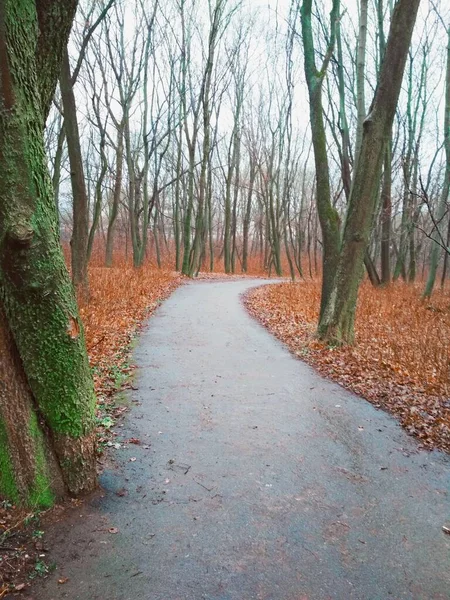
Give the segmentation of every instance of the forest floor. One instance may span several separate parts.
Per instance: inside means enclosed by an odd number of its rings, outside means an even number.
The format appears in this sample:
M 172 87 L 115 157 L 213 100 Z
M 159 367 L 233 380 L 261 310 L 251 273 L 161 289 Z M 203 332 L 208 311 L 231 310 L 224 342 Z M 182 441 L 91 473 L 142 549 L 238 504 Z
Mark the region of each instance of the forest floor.
M 448 291 L 436 291 L 431 299 L 421 299 L 422 288 L 399 283 L 387 289 L 376 290 L 368 283 L 364 284 L 360 292 L 357 316 L 355 345 L 351 347 L 329 347 L 318 341 L 316 335 L 320 301 L 320 281 L 306 281 L 298 283 L 285 283 L 261 287 L 250 292 L 245 300 L 247 308 L 257 318 L 297 356 L 312 365 L 321 373 L 361 396 L 376 406 L 394 414 L 409 433 L 419 438 L 422 446 L 430 449 L 437 447 L 450 453 L 450 304 Z
M 127 396 L 131 408 L 116 428 L 116 444 L 108 454 L 113 458 L 101 476 L 102 491 L 90 501 L 76 507 L 48 530 L 49 560 L 56 562 L 56 571 L 30 591 L 34 600 L 201 600 L 309 600 L 391 598 L 398 600 L 448 599 L 450 538 L 441 530 L 448 517 L 449 458 L 443 453 L 422 451 L 392 417 L 318 374 L 299 360 L 245 312 L 240 295 L 261 281 L 236 280 L 196 282 L 178 288 L 143 328 L 132 359 L 138 368 Z
M 146 268 L 138 270 L 123 265 L 112 269 L 97 267 L 89 269 L 90 299 L 81 303 L 80 310 L 84 325 L 90 364 L 93 371 L 95 388 L 98 400 L 97 423 L 99 458 L 99 470 L 103 469 L 103 452 L 105 447 L 114 445 L 113 425 L 128 409 L 120 400 L 120 395 L 131 386 L 134 366 L 130 360 L 134 341 L 145 321 L 171 292 L 182 282 L 182 278 L 175 272 Z M 46 513 L 30 510 L 24 511 L 5 501 L 0 503 L 0 600 L 11 590 L 21 591 L 27 589 L 31 581 L 48 574 L 51 566 L 46 559 L 48 547 L 44 539 L 43 523 L 62 518 L 65 507 L 59 507 Z M 80 503 L 73 501 L 70 505 L 76 506 Z
M 114 425 L 129 409 L 128 403 L 122 401 L 125 392 L 133 387 L 133 377 L 135 366 L 131 359 L 133 348 L 142 326 L 155 310 L 185 279 L 174 271 L 147 266 L 138 271 L 121 260 L 116 268 L 91 267 L 89 272 L 90 298 L 80 302 L 80 313 L 83 320 L 90 363 L 93 372 L 95 388 L 98 401 L 97 416 L 97 429 L 99 456 L 99 472 L 104 469 L 105 449 L 116 447 Z M 46 513 L 30 510 L 24 511 L 6 501 L 0 503 L 0 600 L 11 590 L 22 592 L 36 579 L 47 575 L 53 566 L 45 559 L 49 548 L 44 539 L 44 525 L 63 518 L 66 507 L 59 506 Z M 198 280 L 242 279 L 247 277 L 240 275 L 229 276 L 223 273 L 200 273 Z M 80 502 L 74 501 L 67 506 L 78 506 Z

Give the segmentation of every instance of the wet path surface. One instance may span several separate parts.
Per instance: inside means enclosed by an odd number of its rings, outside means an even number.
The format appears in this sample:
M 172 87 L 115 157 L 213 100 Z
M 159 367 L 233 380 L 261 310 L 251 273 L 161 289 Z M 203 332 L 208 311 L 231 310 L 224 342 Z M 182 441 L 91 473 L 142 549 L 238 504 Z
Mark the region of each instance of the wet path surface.
M 59 566 L 47 583 L 31 592 L 34 600 L 323 600 L 446 599 L 450 598 L 449 539 L 440 529 L 450 517 L 449 460 L 440 453 L 417 452 L 417 444 L 404 433 L 393 418 L 314 373 L 311 368 L 297 360 L 246 313 L 238 296 L 259 281 L 241 281 L 203 282 L 183 286 L 157 311 L 142 336 L 133 361 L 140 367 L 131 396 L 133 407 L 120 432 L 124 439 L 139 438 L 143 443 L 116 450 L 117 466 L 103 476 L 104 496 L 75 512 L 65 524 L 55 525 L 52 556 Z M 70 578 L 58 585 L 59 578 Z

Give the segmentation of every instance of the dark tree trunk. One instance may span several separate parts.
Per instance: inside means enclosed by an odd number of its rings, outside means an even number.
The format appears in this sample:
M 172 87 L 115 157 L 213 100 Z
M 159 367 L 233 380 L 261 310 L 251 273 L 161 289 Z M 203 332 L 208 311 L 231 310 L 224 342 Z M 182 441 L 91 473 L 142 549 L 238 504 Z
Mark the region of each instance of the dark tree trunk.
M 316 179 L 316 198 L 317 208 L 322 234 L 323 247 L 322 251 L 323 271 L 320 315 L 321 319 L 333 288 L 334 279 L 339 259 L 340 243 L 340 221 L 339 216 L 331 201 L 331 195 L 327 145 L 323 111 L 322 92 L 323 82 L 334 45 L 336 22 L 339 17 L 339 0 L 334 0 L 332 12 L 330 17 L 332 35 L 326 58 L 319 72 L 315 63 L 315 52 L 313 38 L 311 18 L 312 8 L 312 0 L 305 0 L 302 5 L 301 16 L 304 50 L 305 73 L 309 92 L 310 118 L 315 163 Z
M 382 167 L 383 153 L 386 144 L 390 137 L 407 57 L 420 0 L 398 0 L 393 13 L 389 37 L 376 91 L 368 116 L 365 121 L 362 144 L 351 193 L 343 239 L 343 245 L 332 293 L 323 317 L 319 324 L 319 335 L 324 339 L 333 343 L 352 343 L 354 339 L 354 323 L 358 292 L 363 270 L 363 261 L 368 245 Z
M 381 217 L 381 281 L 383 285 L 388 285 L 391 280 L 390 255 L 391 233 L 391 217 L 392 209 L 391 190 L 392 186 L 391 161 L 391 145 L 389 141 L 386 151 L 384 162 L 384 171 L 381 195 L 382 208 Z
M 121 123 L 117 136 L 116 161 L 115 177 L 112 204 L 110 211 L 108 222 L 106 246 L 105 263 L 105 267 L 112 267 L 113 263 L 114 242 L 116 223 L 122 190 L 124 141 L 123 136 L 123 126 Z
M 66 136 L 69 159 L 73 201 L 73 228 L 71 242 L 71 255 L 72 277 L 75 288 L 84 295 L 88 295 L 88 275 L 87 271 L 88 257 L 88 239 L 89 217 L 88 200 L 85 182 L 74 92 L 72 82 L 68 52 L 66 48 L 63 54 L 60 82 L 62 101 L 64 111 Z

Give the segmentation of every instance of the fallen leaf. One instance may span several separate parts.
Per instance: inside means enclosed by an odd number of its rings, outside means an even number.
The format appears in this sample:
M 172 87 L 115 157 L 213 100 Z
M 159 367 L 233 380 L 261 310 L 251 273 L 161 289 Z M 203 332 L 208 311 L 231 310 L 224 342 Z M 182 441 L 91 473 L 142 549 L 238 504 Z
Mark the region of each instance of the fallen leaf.
M 448 290 L 434 291 L 431 311 L 422 302 L 420 286 L 393 285 L 376 293 L 368 282 L 361 285 L 355 327 L 355 342 L 354 346 L 330 347 L 317 339 L 316 333 L 320 307 L 321 283 L 318 279 L 297 283 L 280 283 L 252 289 L 244 298 L 245 306 L 268 330 L 285 343 L 294 354 L 317 369 L 320 373 L 358 394 L 376 406 L 394 414 L 408 433 L 419 438 L 421 447 L 426 449 L 439 448 L 450 452 L 450 373 L 447 360 L 450 349 L 450 330 Z

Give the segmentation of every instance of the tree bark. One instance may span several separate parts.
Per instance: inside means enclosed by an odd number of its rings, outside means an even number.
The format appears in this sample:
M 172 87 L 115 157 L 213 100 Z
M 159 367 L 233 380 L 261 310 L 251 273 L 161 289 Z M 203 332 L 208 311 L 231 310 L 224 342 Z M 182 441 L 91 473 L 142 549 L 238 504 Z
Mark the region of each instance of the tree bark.
M 96 484 L 96 465 L 94 425 L 95 399 L 82 328 L 72 287 L 59 242 L 54 196 L 45 154 L 43 134 L 44 124 L 58 76 L 61 59 L 77 2 L 40 1 L 38 11 L 33 0 L 0 0 L 0 313 L 0 341 L 2 356 L 0 371 L 0 493 L 24 504 L 48 506 L 66 490 L 72 494 L 90 491 Z M 43 34 L 50 36 L 41 44 Z
M 112 204 L 110 210 L 108 222 L 105 259 L 105 266 L 109 268 L 113 266 L 114 239 L 115 233 L 116 223 L 122 190 L 123 169 L 124 151 L 124 137 L 123 132 L 124 124 L 122 120 L 117 133 L 116 162 L 114 186 Z
M 342 249 L 332 293 L 323 316 L 319 324 L 319 336 L 330 343 L 352 343 L 354 339 L 354 323 L 359 286 L 362 276 L 363 260 L 368 244 L 381 173 L 384 149 L 391 132 L 413 30 L 419 6 L 421 0 L 398 0 L 393 13 L 389 37 L 376 91 L 368 116 L 365 121 L 361 149 L 354 179 L 343 237 Z
M 445 156 L 446 160 L 443 186 L 437 213 L 436 222 L 440 223 L 445 215 L 448 199 L 450 192 L 450 27 L 448 27 L 447 36 L 448 34 L 447 57 L 446 86 L 445 103 L 444 132 L 444 140 Z M 431 296 L 434 288 L 441 248 L 437 240 L 438 239 L 437 232 L 435 232 L 435 238 L 432 247 L 430 259 L 430 268 L 428 277 L 423 296 L 427 298 Z
M 317 208 L 323 239 L 323 271 L 320 316 L 321 319 L 333 288 L 334 279 L 339 259 L 340 233 L 340 221 L 338 213 L 331 203 L 331 196 L 327 144 L 323 113 L 322 93 L 323 81 L 334 46 L 336 21 L 339 17 L 339 0 L 334 0 L 332 12 L 330 17 L 331 25 L 331 38 L 326 57 L 320 71 L 318 71 L 315 62 L 315 53 L 311 20 L 312 0 L 304 0 L 301 11 L 301 18 L 303 37 L 305 72 L 309 93 L 311 129 L 315 162 L 316 180 L 316 196 Z
M 88 258 L 88 239 L 89 217 L 88 200 L 85 181 L 77 116 L 75 98 L 72 82 L 68 52 L 66 47 L 63 54 L 60 82 L 62 101 L 64 111 L 66 136 L 69 159 L 73 201 L 73 226 L 71 242 L 71 255 L 72 277 L 75 288 L 84 295 L 88 296 L 88 274 L 87 270 Z
M 381 283 L 388 286 L 391 280 L 390 256 L 391 234 L 391 224 L 392 202 L 391 196 L 392 192 L 392 161 L 391 157 L 392 153 L 391 142 L 389 139 L 387 148 L 385 152 L 384 161 L 384 167 L 383 180 L 381 194 L 382 209 L 381 214 Z

